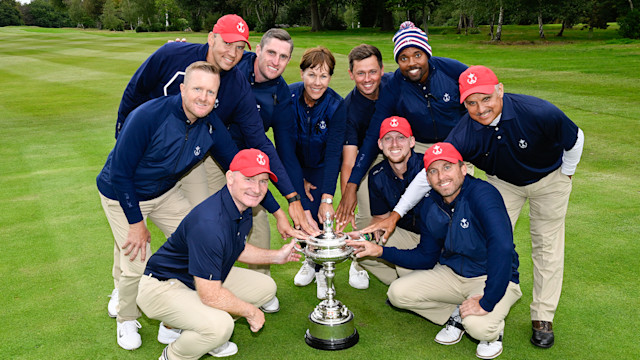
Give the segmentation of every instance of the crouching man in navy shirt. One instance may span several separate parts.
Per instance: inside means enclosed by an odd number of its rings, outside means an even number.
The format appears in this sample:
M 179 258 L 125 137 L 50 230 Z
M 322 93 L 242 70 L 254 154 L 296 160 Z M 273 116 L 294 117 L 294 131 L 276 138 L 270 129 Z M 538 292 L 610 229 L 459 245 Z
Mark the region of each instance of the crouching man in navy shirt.
M 400 266 L 416 270 L 395 280 L 390 286 L 387 295 L 394 306 L 412 311 L 437 324 L 446 324 L 437 335 L 435 341 L 444 345 L 451 345 L 460 341 L 465 330 L 472 337 L 480 341 L 477 347 L 476 356 L 483 359 L 493 359 L 502 353 L 502 338 L 506 317 L 511 307 L 521 296 L 519 284 L 518 263 L 510 220 L 500 193 L 491 185 L 469 175 L 459 152 L 449 143 L 436 143 L 427 150 L 424 157 L 424 163 L 432 189 L 424 200 L 419 211 L 422 226 L 420 242 L 415 249 L 403 250 L 391 247 L 382 247 L 371 242 L 347 240 L 347 244 L 356 248 L 357 257 L 376 256 Z
M 418 173 L 424 168 L 423 155 L 413 151 L 415 141 L 410 124 L 404 117 L 393 116 L 384 120 L 380 128 L 380 133 L 378 144 L 386 159 L 373 166 L 368 175 L 368 192 L 372 222 L 380 221 L 388 217 L 406 188 Z M 408 249 L 415 248 L 419 242 L 420 222 L 416 211 L 411 210 L 400 221 L 393 235 L 386 241 L 386 245 L 402 249 Z M 401 276 L 410 272 L 411 270 L 399 267 L 381 259 L 371 258 L 359 258 L 356 262 L 387 285 Z M 349 284 L 355 288 L 368 288 L 368 276 L 352 276 L 350 269 Z
M 248 244 L 246 240 L 252 225 L 252 208 L 259 204 L 267 192 L 269 178 L 276 183 L 277 177 L 270 171 L 268 155 L 256 149 L 244 149 L 235 156 L 226 175 L 227 185 L 197 206 L 187 215 L 164 245 L 150 258 L 140 283 L 137 302 L 148 317 L 160 320 L 182 329 L 181 335 L 164 349 L 160 359 L 197 359 L 208 353 L 216 357 L 230 356 L 238 352 L 237 346 L 229 341 L 234 329 L 234 318 L 245 317 L 253 333 L 259 331 L 265 323 L 264 314 L 259 308 L 275 296 L 277 284 L 268 276 L 251 270 L 232 266 L 236 260 L 250 264 L 281 264 L 291 261 L 298 261 L 301 256 L 294 251 L 295 239 L 278 250 L 267 250 Z

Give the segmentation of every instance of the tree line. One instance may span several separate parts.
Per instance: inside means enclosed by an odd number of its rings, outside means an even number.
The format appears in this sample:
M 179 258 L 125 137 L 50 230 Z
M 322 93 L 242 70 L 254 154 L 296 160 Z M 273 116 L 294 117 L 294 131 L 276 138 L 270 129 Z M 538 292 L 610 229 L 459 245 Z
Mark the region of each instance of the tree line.
M 115 30 L 158 31 L 195 31 L 210 30 L 217 19 L 227 13 L 237 13 L 246 20 L 251 29 L 261 32 L 273 27 L 309 26 L 311 31 L 343 29 L 361 27 L 378 28 L 382 31 L 393 31 L 403 20 L 410 20 L 427 31 L 430 26 L 455 26 L 459 33 L 477 32 L 477 25 L 489 25 L 492 40 L 499 41 L 501 36 L 501 27 L 505 24 L 538 24 L 541 39 L 546 37 L 543 24 L 555 23 L 562 24 L 561 30 L 554 35 L 561 36 L 565 28 L 578 24 L 583 24 L 590 29 L 607 27 L 607 22 L 618 21 L 624 29 L 640 38 L 640 12 L 634 8 L 633 0 L 390 0 L 34 0 L 30 3 L 22 5 L 15 0 L 0 0 L 0 26 L 15 25 L 32 25 L 44 27 L 73 27 Z

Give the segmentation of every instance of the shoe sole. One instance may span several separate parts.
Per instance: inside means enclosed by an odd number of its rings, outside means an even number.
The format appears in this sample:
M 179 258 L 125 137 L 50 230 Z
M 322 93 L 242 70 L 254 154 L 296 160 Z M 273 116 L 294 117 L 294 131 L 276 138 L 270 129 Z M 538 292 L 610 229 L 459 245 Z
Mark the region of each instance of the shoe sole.
M 530 340 L 530 341 L 534 346 L 545 349 L 552 347 L 554 344 L 554 342 L 551 343 L 547 345 L 539 344 L 533 341 L 535 340 L 531 339 Z
M 481 359 L 493 359 L 497 357 L 502 354 L 502 349 L 500 349 L 500 351 L 495 354 L 488 356 L 482 356 L 477 353 L 476 354 L 477 357 Z
M 117 312 L 116 314 L 112 314 L 112 313 L 108 311 L 108 316 L 111 318 L 117 318 Z
M 369 288 L 369 284 L 367 284 L 367 285 L 363 287 L 361 286 L 357 286 L 350 282 L 349 281 L 349 285 L 353 288 L 357 289 L 364 290 Z
M 141 344 L 135 347 L 129 347 L 131 348 L 126 347 L 121 343 L 119 339 L 118 338 L 117 342 L 120 347 L 125 350 L 129 350 L 129 351 L 138 349 L 141 345 Z
M 459 337 L 456 339 L 450 342 L 438 341 L 440 340 L 434 339 L 435 343 L 436 342 L 443 345 L 452 345 L 456 344 L 461 341 L 462 338 L 465 332 L 466 331 L 462 331 Z
M 260 310 L 264 313 L 276 313 L 280 311 L 280 307 L 279 307 L 276 309 L 267 309 L 260 307 Z

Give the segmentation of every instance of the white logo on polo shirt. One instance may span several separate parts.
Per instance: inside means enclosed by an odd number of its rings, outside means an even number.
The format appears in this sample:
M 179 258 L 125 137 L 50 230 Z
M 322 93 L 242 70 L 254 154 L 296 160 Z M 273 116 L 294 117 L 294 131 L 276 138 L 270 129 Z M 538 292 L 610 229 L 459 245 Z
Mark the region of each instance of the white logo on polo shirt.
M 390 122 L 390 126 L 393 127 L 395 127 L 399 126 L 399 123 L 397 119 L 396 118 L 392 118 Z
M 443 150 L 442 149 L 439 145 L 435 145 L 432 151 L 433 154 L 437 155 L 441 154 Z
M 443 99 L 445 102 L 449 102 L 451 99 L 449 94 L 447 93 L 445 93 L 443 97 Z
M 323 119 L 319 124 L 319 128 L 324 130 L 325 128 L 326 130 L 327 125 L 326 127 L 326 123 Z
M 257 159 L 256 159 L 258 164 L 260 165 L 264 165 L 266 164 L 266 160 L 262 154 L 258 154 Z
M 261 105 L 259 104 L 255 105 L 257 106 L 257 109 L 260 113 L 261 107 Z
M 467 75 L 467 83 L 471 85 L 476 83 L 477 81 L 477 76 L 473 73 L 471 73 Z
M 237 26 L 236 27 L 237 29 L 240 33 L 244 33 L 245 32 L 245 28 L 243 23 L 242 22 L 238 22 Z
M 469 227 L 469 223 L 467 219 L 465 218 L 463 218 L 460 223 L 460 225 L 463 229 L 467 229 Z
M 219 98 L 216 98 L 214 105 L 214 108 L 217 108 L 219 105 Z
M 199 156 L 201 152 L 201 150 L 200 146 L 196 146 L 195 151 L 194 149 L 194 154 L 195 156 Z
M 520 139 L 518 144 L 521 149 L 523 149 L 527 148 L 528 144 L 527 143 L 524 139 Z

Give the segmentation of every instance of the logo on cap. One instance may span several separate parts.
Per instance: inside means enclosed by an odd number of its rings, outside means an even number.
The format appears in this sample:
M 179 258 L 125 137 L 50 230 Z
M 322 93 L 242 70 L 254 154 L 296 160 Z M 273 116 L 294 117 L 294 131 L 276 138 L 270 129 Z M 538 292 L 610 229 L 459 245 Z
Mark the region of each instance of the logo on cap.
M 397 127 L 399 124 L 398 120 L 396 118 L 392 118 L 390 122 L 390 126 L 393 127 Z
M 436 155 L 437 155 L 441 154 L 443 150 L 442 149 L 439 145 L 435 145 L 433 148 L 432 153 Z
M 467 83 L 471 85 L 476 83 L 478 79 L 475 73 L 469 73 L 467 76 Z
M 469 227 L 469 223 L 467 219 L 466 218 L 462 218 L 464 219 L 461 219 L 460 225 L 463 229 L 467 229 Z
M 263 155 L 262 154 L 258 154 L 256 159 L 258 164 L 261 165 L 265 165 L 266 163 L 266 161 Z
M 237 30 L 241 33 L 244 33 L 245 32 L 245 28 L 243 23 L 242 22 L 238 22 L 238 24 L 236 26 Z

